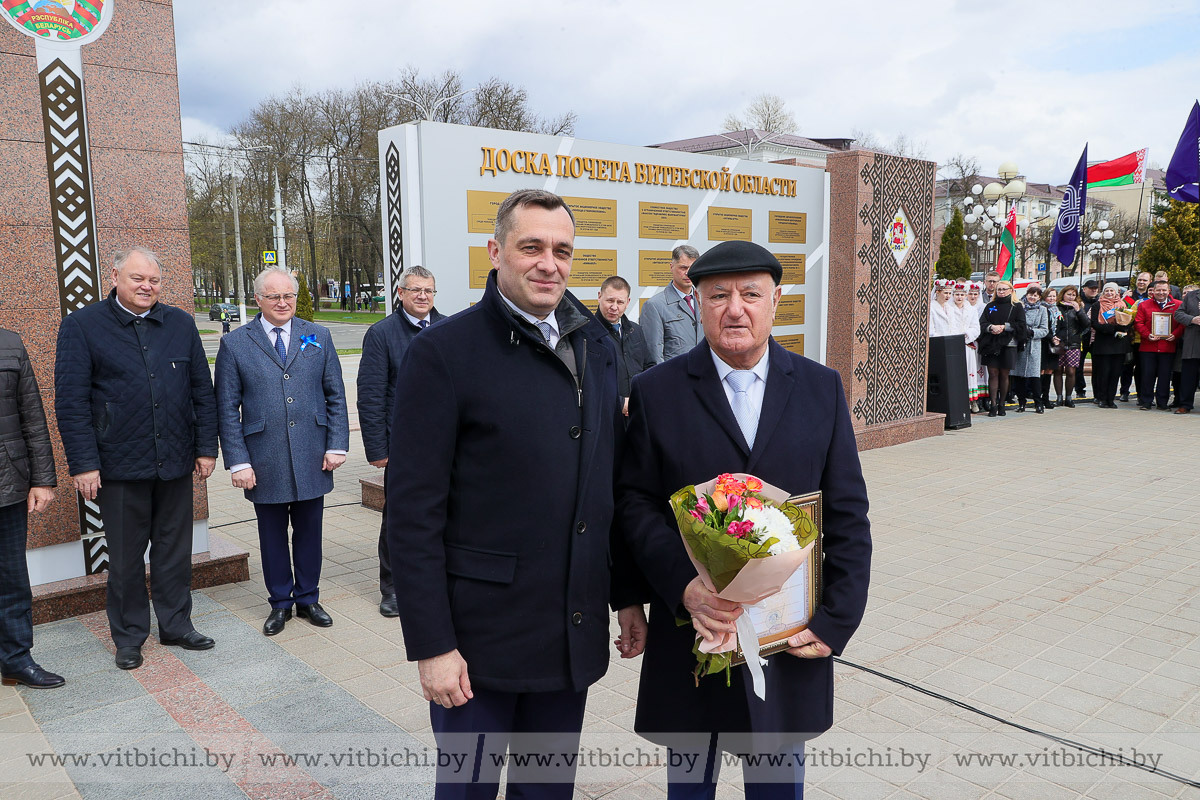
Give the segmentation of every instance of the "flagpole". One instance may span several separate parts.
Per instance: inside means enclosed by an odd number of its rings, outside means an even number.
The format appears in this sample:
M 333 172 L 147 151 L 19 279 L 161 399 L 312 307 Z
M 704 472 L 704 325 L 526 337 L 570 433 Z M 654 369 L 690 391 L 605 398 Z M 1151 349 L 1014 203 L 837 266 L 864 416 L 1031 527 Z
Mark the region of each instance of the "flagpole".
M 1139 194 L 1139 205 L 1137 223 L 1135 229 L 1135 239 L 1138 240 L 1135 244 L 1135 250 L 1131 264 L 1131 271 L 1136 264 L 1139 251 L 1136 245 L 1140 244 L 1140 228 L 1142 220 L 1141 215 L 1145 192 L 1144 191 L 1145 182 L 1143 180 L 1142 190 Z

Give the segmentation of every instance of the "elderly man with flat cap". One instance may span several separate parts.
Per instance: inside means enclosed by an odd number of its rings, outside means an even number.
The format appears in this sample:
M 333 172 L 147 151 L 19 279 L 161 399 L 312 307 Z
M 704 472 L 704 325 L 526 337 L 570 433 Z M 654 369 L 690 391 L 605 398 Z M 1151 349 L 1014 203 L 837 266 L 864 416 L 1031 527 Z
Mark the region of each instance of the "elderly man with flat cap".
M 704 339 L 686 355 L 633 378 L 629 429 L 618 489 L 618 511 L 626 540 L 652 588 L 648 636 L 634 727 L 646 739 L 669 747 L 668 798 L 714 798 L 723 751 L 741 756 L 747 799 L 803 797 L 803 742 L 830 728 L 833 720 L 833 654 L 841 653 L 862 619 L 867 599 L 871 550 L 867 495 L 839 373 L 782 348 L 770 335 L 781 292 L 782 265 L 768 250 L 750 242 L 725 242 L 709 250 L 691 266 L 690 277 L 697 290 Z M 822 491 L 824 508 L 824 591 L 808 628 L 790 638 L 791 648 L 767 659 L 764 700 L 756 697 L 743 667 L 733 668 L 728 686 L 720 675 L 694 680 L 694 639 L 732 631 L 742 608 L 707 591 L 685 551 L 667 499 L 680 488 L 736 471 L 748 473 L 793 494 Z M 678 626 L 675 620 L 691 618 L 692 626 Z M 770 765 L 764 756 L 779 754 Z

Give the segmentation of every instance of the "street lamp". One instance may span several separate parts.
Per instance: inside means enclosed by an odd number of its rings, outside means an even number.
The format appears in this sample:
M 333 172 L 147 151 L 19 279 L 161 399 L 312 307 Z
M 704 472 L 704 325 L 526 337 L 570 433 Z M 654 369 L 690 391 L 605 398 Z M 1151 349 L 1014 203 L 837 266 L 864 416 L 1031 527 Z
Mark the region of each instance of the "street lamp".
M 972 186 L 969 194 L 963 199 L 964 213 L 964 221 L 967 225 L 978 223 L 986 236 L 998 228 L 1002 228 L 1007 217 L 1009 200 L 1014 204 L 1026 193 L 1026 183 L 1018 177 L 1020 173 L 1015 163 L 1006 160 L 998 169 L 999 176 L 1005 183 L 992 181 L 985 186 L 977 183 Z M 1029 224 L 1028 219 L 1023 219 L 1018 222 L 1018 234 L 1024 234 Z M 995 242 L 989 239 L 989 243 Z

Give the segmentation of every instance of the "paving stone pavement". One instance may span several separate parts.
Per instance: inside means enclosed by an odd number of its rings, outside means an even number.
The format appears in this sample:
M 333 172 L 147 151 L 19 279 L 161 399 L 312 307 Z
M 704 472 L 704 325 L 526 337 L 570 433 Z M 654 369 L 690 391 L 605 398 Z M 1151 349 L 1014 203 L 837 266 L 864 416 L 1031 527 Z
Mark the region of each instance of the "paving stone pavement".
M 1188 462 L 1200 442 L 1199 419 L 1131 409 L 1112 411 L 1084 407 L 977 420 L 972 429 L 863 454 L 876 545 L 867 617 L 843 658 L 1015 722 L 1200 781 L 1200 540 L 1195 510 L 1196 480 Z M 399 623 L 378 615 L 376 543 L 380 515 L 359 506 L 358 477 L 374 474 L 354 433 L 352 452 L 327 500 L 322 601 L 336 622 L 327 630 L 293 619 L 279 636 L 267 640 L 259 630 L 268 611 L 251 508 L 220 469 L 210 481 L 210 525 L 251 551 L 251 580 L 194 593 L 197 628 L 219 640 L 214 651 L 194 653 L 147 643 L 145 667 L 129 674 L 114 669 L 103 614 L 37 626 L 34 655 L 69 679 L 69 688 L 46 692 L 0 688 L 0 798 L 358 798 L 433 797 L 428 765 L 371 765 L 369 756 L 426 753 L 433 740 L 414 665 L 405 661 Z M 1106 761 L 841 663 L 836 666 L 835 729 L 809 744 L 806 797 L 823 798 L 1200 798 L 1200 791 L 1160 775 Z M 576 797 L 664 798 L 665 754 L 631 733 L 639 662 L 613 658 L 608 674 L 590 691 L 583 746 L 591 753 L 625 754 L 634 764 L 581 767 Z M 31 766 L 28 753 L 205 753 L 206 749 L 238 756 L 232 769 L 180 766 L 164 769 Z M 725 768 L 717 797 L 741 798 L 740 769 Z M 321 764 L 263 765 L 263 756 L 325 754 Z M 342 359 L 351 400 L 358 358 Z

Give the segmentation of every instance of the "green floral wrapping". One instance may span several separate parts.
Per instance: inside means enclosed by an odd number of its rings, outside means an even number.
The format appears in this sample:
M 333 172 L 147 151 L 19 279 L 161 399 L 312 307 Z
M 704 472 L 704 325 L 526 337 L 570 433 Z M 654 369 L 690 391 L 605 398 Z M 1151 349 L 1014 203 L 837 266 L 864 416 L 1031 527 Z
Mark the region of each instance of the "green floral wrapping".
M 761 543 L 735 538 L 706 524 L 693 516 L 685 504 L 694 507 L 698 494 L 695 486 L 686 486 L 672 495 L 670 501 L 678 528 L 693 558 L 706 569 L 717 593 L 723 591 L 751 559 L 770 557 L 769 548 L 779 540 L 771 537 Z M 699 650 L 700 640 L 698 635 L 692 650 L 698 661 L 694 673 L 697 681 L 707 675 L 724 672 L 727 686 L 730 682 L 732 652 L 718 653 L 704 653 Z M 802 549 L 819 536 L 815 523 L 800 509 L 788 503 L 770 501 L 792 521 L 794 533 Z M 688 620 L 676 620 L 679 626 L 690 625 Z

